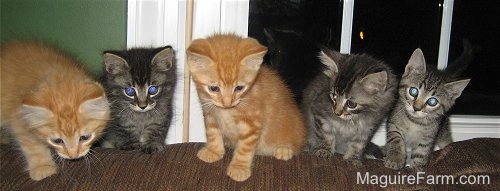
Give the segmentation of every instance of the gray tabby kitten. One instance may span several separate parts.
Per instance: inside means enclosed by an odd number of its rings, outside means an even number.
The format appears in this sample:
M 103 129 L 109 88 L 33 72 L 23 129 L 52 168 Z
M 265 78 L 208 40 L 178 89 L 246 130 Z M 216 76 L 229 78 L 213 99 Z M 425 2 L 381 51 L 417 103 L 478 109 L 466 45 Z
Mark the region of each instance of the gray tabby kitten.
M 381 61 L 364 54 L 343 55 L 335 51 L 324 49 L 319 56 L 320 60 L 327 68 L 310 83 L 304 92 L 302 107 L 309 130 L 308 135 L 308 149 L 315 155 L 322 158 L 330 158 L 335 152 L 344 154 L 343 158 L 356 165 L 361 165 L 363 156 L 369 149 L 367 145 L 375 146 L 370 140 L 377 129 L 389 112 L 396 98 L 397 80 L 391 69 Z
M 164 150 L 167 131 L 172 119 L 173 114 L 172 107 L 173 94 L 176 81 L 176 72 L 174 52 L 170 46 L 151 49 L 142 48 L 121 51 L 107 51 L 104 55 L 104 63 L 105 73 L 103 76 L 103 83 L 109 100 L 111 104 L 111 110 L 112 120 L 109 124 L 101 146 L 108 148 L 117 148 L 125 150 L 141 150 L 146 153 L 152 153 Z
M 393 111 L 388 120 L 387 143 L 383 150 L 386 152 L 385 166 L 394 169 L 401 169 L 405 164 L 408 155 L 408 158 L 410 167 L 420 171 L 426 164 L 429 156 L 436 144 L 441 148 L 452 142 L 451 135 L 448 124 L 448 118 L 444 116 L 448 110 L 453 106 L 455 101 L 460 95 L 471 79 L 459 80 L 455 79 L 456 74 L 448 72 L 439 71 L 434 67 L 426 66 L 424 55 L 420 49 L 416 49 L 413 53 L 406 67 L 399 86 L 399 99 Z

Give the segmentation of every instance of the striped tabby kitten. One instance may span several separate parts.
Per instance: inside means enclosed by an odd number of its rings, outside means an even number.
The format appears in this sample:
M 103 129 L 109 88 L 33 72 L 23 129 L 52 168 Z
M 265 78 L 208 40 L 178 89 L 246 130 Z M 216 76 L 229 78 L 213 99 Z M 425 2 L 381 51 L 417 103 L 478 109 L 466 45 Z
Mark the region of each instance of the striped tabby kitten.
M 103 77 L 103 83 L 109 99 L 111 103 L 111 110 L 112 120 L 102 142 L 101 146 L 108 148 L 117 148 L 125 150 L 141 150 L 146 153 L 153 153 L 158 152 L 164 149 L 167 131 L 172 119 L 173 114 L 172 107 L 173 94 L 176 81 L 176 75 L 174 54 L 173 49 L 169 46 L 159 48 L 139 48 L 122 51 L 107 51 L 104 55 L 104 63 L 105 73 Z
M 252 38 L 243 38 L 230 34 L 217 34 L 205 39 L 194 40 L 187 51 L 189 68 L 197 88 L 205 119 L 207 142 L 197 155 L 201 160 L 210 163 L 220 160 L 225 152 L 224 146 L 234 147 L 233 157 L 227 171 L 228 176 L 237 181 L 244 181 L 251 176 L 251 167 L 254 155 L 271 155 L 280 160 L 288 160 L 301 151 L 305 142 L 306 131 L 300 111 L 294 101 L 290 91 L 279 77 L 277 73 L 262 65 L 263 59 L 267 49 Z
M 4 43 L 0 48 L 1 82 L 1 126 L 0 133 L 6 130 L 12 134 L 13 138 L 20 147 L 27 164 L 26 169 L 29 173 L 30 178 L 38 181 L 54 174 L 58 171 L 57 165 L 54 159 L 53 153 L 57 153 L 57 159 L 68 159 L 72 160 L 87 156 L 91 148 L 92 143 L 100 137 L 110 117 L 109 106 L 103 88 L 88 75 L 81 65 L 73 58 L 58 50 L 41 44 L 29 42 Z
M 308 142 L 309 150 L 318 157 L 329 158 L 336 152 L 345 155 L 342 157 L 356 165 L 360 165 L 368 145 L 375 146 L 370 140 L 376 130 L 383 121 L 395 101 L 397 81 L 395 76 L 386 64 L 367 55 L 343 55 L 335 51 L 324 49 L 319 56 L 322 62 L 328 69 L 318 76 L 305 90 L 302 107 L 309 130 Z M 381 157 L 381 151 L 378 156 Z
M 455 74 L 440 71 L 433 67 L 426 65 L 423 53 L 420 49 L 416 49 L 413 53 L 406 67 L 399 86 L 399 99 L 393 111 L 388 120 L 387 143 L 384 149 L 386 153 L 385 166 L 394 169 L 401 169 L 405 164 L 408 154 L 409 166 L 417 170 L 421 170 L 426 164 L 429 156 L 436 144 L 441 148 L 452 142 L 448 124 L 448 119 L 445 115 L 448 110 L 453 106 L 455 101 L 460 95 L 471 79 L 461 80 L 454 79 Z

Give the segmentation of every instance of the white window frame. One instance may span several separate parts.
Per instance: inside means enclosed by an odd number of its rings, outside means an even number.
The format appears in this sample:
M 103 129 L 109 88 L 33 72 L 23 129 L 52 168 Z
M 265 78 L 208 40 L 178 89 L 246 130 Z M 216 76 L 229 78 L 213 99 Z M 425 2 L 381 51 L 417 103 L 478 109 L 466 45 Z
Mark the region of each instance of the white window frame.
M 201 108 L 193 83 L 190 83 L 189 99 L 189 116 L 185 119 L 189 119 L 189 136 L 184 135 L 183 122 L 184 100 L 184 79 L 186 39 L 187 14 L 186 10 L 187 6 L 186 0 L 153 1 L 149 0 L 128 0 L 127 29 L 127 48 L 142 46 L 148 47 L 172 45 L 176 52 L 178 77 L 179 81 L 175 91 L 174 108 L 174 118 L 167 137 L 167 144 L 178 143 L 186 141 L 195 142 L 206 142 L 204 123 Z M 192 39 L 203 38 L 216 32 L 232 32 L 246 37 L 248 32 L 249 0 L 194 0 L 192 28 Z M 453 137 L 457 141 L 478 137 L 493 137 L 500 138 L 500 116 L 459 115 L 450 116 Z M 443 16 L 438 61 L 438 68 L 445 68 L 448 58 L 449 44 L 454 0 L 444 0 L 443 7 Z M 350 53 L 351 45 L 352 23 L 355 0 L 343 0 L 343 11 L 340 53 Z M 374 136 L 373 141 L 378 144 L 385 144 L 385 128 L 381 127 Z M 188 140 L 183 140 L 183 137 L 188 137 Z

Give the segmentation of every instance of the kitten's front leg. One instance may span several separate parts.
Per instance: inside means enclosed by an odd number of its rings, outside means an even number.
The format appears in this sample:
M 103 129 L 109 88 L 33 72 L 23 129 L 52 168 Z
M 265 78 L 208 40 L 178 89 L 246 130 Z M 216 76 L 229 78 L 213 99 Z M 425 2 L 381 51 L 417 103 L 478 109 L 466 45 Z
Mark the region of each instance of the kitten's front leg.
M 335 135 L 332 131 L 332 128 L 329 126 L 327 121 L 322 121 L 321 119 L 317 118 L 316 117 L 315 122 L 313 128 L 311 128 L 309 132 L 309 136 L 308 140 L 310 145 L 312 149 L 311 149 L 314 155 L 318 157 L 328 159 L 332 157 L 334 155 L 335 151 Z
M 429 156 L 432 151 L 433 148 L 432 139 L 430 139 L 426 140 L 425 138 L 416 146 L 417 147 L 412 149 L 410 167 L 418 171 L 422 171 L 424 167 L 427 163 Z
M 215 162 L 221 159 L 222 159 L 223 156 L 225 152 L 224 145 L 221 132 L 220 129 L 218 129 L 216 121 L 213 117 L 209 115 L 205 115 L 206 134 L 207 138 L 207 142 L 205 146 L 197 152 L 197 157 L 205 162 L 210 163 Z
M 385 155 L 385 159 L 384 163 L 385 167 L 390 168 L 396 170 L 403 168 L 405 164 L 406 160 L 406 149 L 404 137 L 403 138 L 404 133 L 401 128 L 400 128 L 393 123 L 394 122 L 389 121 L 388 126 L 387 138 L 387 142 L 385 146 L 384 145 Z
M 351 163 L 355 166 L 362 166 L 362 160 L 364 148 L 365 148 L 368 141 L 368 137 L 363 134 L 368 134 L 366 133 L 360 133 L 364 135 L 357 135 L 351 139 L 345 154 L 344 154 L 343 158 Z
M 32 179 L 38 181 L 43 179 L 56 173 L 57 173 L 57 168 L 55 163 L 53 160 L 51 153 L 50 148 L 46 146 L 46 144 L 38 142 L 39 141 L 34 140 L 30 137 L 19 136 L 18 138 L 20 146 L 26 158 L 28 165 L 29 174 Z
M 257 126 L 261 124 L 241 122 L 238 125 L 240 131 L 237 144 L 231 161 L 228 168 L 227 173 L 233 180 L 238 181 L 244 181 L 251 176 L 251 167 L 256 150 L 257 145 L 260 135 L 260 131 Z
M 145 128 L 142 136 L 143 138 L 143 143 L 141 147 L 141 150 L 145 153 L 151 154 L 154 153 L 159 152 L 165 149 L 166 147 L 165 143 L 166 133 L 168 126 L 166 126 L 158 124 L 152 124 Z

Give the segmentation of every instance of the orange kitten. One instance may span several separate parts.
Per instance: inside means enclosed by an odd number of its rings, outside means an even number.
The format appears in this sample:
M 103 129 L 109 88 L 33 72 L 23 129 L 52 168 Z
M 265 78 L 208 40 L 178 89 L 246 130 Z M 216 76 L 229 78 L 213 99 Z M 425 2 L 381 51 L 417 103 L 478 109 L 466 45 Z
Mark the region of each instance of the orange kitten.
M 57 168 L 51 153 L 51 149 L 55 150 L 59 157 L 66 159 L 76 159 L 86 155 L 89 151 L 92 144 L 101 134 L 109 117 L 109 105 L 101 86 L 88 76 L 77 61 L 52 48 L 40 44 L 25 42 L 18 42 L 4 45 L 0 48 L 1 54 L 1 114 L 2 126 L 11 132 L 19 145 L 27 161 L 27 167 L 30 177 L 34 180 L 40 180 L 57 172 Z
M 243 181 L 250 177 L 252 161 L 255 154 L 262 155 L 271 155 L 280 160 L 289 160 L 294 155 L 300 153 L 304 145 L 306 132 L 302 116 L 292 97 L 292 95 L 276 72 L 271 70 L 265 66 L 261 66 L 267 48 L 259 44 L 254 38 L 243 38 L 230 34 L 222 35 L 218 34 L 205 39 L 199 39 L 194 41 L 187 50 L 189 67 L 195 83 L 203 109 L 205 120 L 207 140 L 205 147 L 200 150 L 197 155 L 201 160 L 210 163 L 220 160 L 225 152 L 224 145 L 235 148 L 232 160 L 226 173 L 234 180 Z

